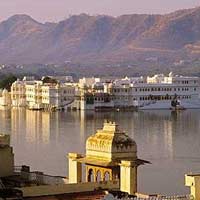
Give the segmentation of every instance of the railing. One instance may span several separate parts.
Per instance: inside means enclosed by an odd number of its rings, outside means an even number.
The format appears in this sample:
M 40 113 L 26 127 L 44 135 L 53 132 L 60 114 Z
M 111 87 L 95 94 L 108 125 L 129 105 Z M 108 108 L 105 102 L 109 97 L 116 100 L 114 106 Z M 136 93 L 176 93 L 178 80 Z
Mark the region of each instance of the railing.
M 151 105 L 156 103 L 158 101 L 154 100 L 150 100 L 152 101 L 149 101 L 145 103 L 141 104 L 141 107 Z
M 176 196 L 166 196 L 162 197 L 161 196 L 162 200 L 164 199 L 165 200 L 193 200 L 194 199 L 193 196 L 189 195 L 178 195 Z
M 4 189 L 5 187 L 1 179 L 0 180 L 0 189 Z
M 76 183 L 60 185 L 46 185 L 38 186 L 22 187 L 21 190 L 23 193 L 24 197 L 33 197 L 50 196 L 61 195 L 66 194 L 94 192 L 99 190 L 104 191 L 114 191 L 119 189 L 119 182 L 117 181 L 109 181 L 105 182 L 101 182 L 101 183 L 94 182 Z
M 64 184 L 68 183 L 68 179 L 67 181 L 66 177 L 56 176 L 54 176 L 43 174 L 43 172 L 36 171 L 30 172 L 30 168 L 27 166 L 16 166 L 14 169 L 14 173 L 17 175 L 21 176 L 26 182 L 29 182 L 38 185 L 51 185 Z
M 66 184 L 68 182 L 66 178 L 65 177 L 53 176 L 48 175 L 44 174 L 41 172 L 31 172 L 26 174 L 28 177 L 29 175 L 29 180 L 34 183 L 41 185 L 43 184 L 46 185 L 51 185 Z
M 194 200 L 194 198 L 190 195 L 179 195 L 175 196 L 150 196 L 146 198 L 142 197 L 143 198 L 139 197 L 126 197 L 122 199 L 125 200 Z

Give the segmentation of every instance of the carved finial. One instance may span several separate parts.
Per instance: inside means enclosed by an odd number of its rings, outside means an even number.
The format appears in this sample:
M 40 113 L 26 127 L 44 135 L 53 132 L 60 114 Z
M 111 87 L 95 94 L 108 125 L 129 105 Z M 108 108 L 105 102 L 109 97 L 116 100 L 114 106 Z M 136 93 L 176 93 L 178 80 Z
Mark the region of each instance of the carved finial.
M 119 131 L 118 125 L 114 122 L 110 121 L 106 121 L 105 123 L 104 121 L 104 125 L 103 129 L 104 131 L 108 131 L 114 133 Z
M 104 119 L 104 123 L 109 123 L 109 120 L 108 119 Z

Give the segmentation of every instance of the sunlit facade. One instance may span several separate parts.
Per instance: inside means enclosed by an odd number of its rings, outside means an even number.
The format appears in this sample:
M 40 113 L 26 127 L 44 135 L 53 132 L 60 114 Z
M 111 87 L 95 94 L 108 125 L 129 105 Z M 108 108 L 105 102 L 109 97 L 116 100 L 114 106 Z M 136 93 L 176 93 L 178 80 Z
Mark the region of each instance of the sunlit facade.
M 11 105 L 14 107 L 27 107 L 31 109 L 48 109 L 55 108 L 57 109 L 62 108 L 71 104 L 74 100 L 75 93 L 75 89 L 73 85 L 67 84 L 62 83 L 64 84 L 57 83 L 59 84 L 51 83 L 44 83 L 41 81 L 20 81 L 18 80 L 12 84 L 11 91 Z

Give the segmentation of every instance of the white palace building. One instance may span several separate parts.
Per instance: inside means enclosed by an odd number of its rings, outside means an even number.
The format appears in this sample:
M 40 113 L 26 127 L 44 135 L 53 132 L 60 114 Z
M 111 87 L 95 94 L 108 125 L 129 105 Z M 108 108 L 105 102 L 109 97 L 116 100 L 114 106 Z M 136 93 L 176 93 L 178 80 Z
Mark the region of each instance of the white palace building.
M 199 78 L 197 77 L 174 76 L 171 72 L 168 77 L 162 74 L 151 77 L 147 77 L 146 80 L 143 78 L 133 79 L 127 78 L 118 82 L 114 83 L 110 88 L 111 92 L 114 96 L 116 103 L 120 105 L 122 98 L 125 104 L 131 106 L 136 106 L 140 109 L 170 109 L 172 105 L 172 100 L 177 100 L 183 108 L 200 108 L 200 102 L 199 93 L 200 89 Z
M 162 74 L 155 75 L 151 77 L 137 77 L 115 78 L 85 78 L 79 79 L 79 82 L 65 82 L 63 79 L 62 82 L 45 84 L 40 80 L 35 80 L 31 77 L 26 77 L 22 80 L 18 80 L 12 84 L 11 90 L 10 94 L 7 90 L 0 92 L 0 106 L 22 107 L 26 107 L 30 109 L 48 109 L 57 108 L 55 109 L 63 108 L 79 110 L 127 110 L 137 109 L 141 110 L 150 109 L 193 109 L 200 108 L 200 81 L 199 77 L 194 77 L 175 75 L 173 73 L 169 73 L 168 77 Z

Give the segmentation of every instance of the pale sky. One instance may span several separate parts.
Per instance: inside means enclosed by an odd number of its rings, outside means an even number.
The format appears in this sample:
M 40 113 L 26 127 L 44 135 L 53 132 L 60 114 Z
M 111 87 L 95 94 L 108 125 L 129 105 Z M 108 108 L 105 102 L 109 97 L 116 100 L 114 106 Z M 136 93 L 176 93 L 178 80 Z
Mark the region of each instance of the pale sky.
M 178 9 L 189 8 L 200 6 L 200 0 L 0 0 L 0 21 L 4 20 L 11 16 L 15 14 L 25 14 L 29 15 L 35 19 L 42 22 L 49 21 L 53 21 L 53 22 L 62 20 L 70 15 L 74 14 L 87 13 L 91 15 L 102 14 L 111 15 L 116 16 L 125 14 L 142 13 L 152 14 L 157 13 L 167 13 Z

